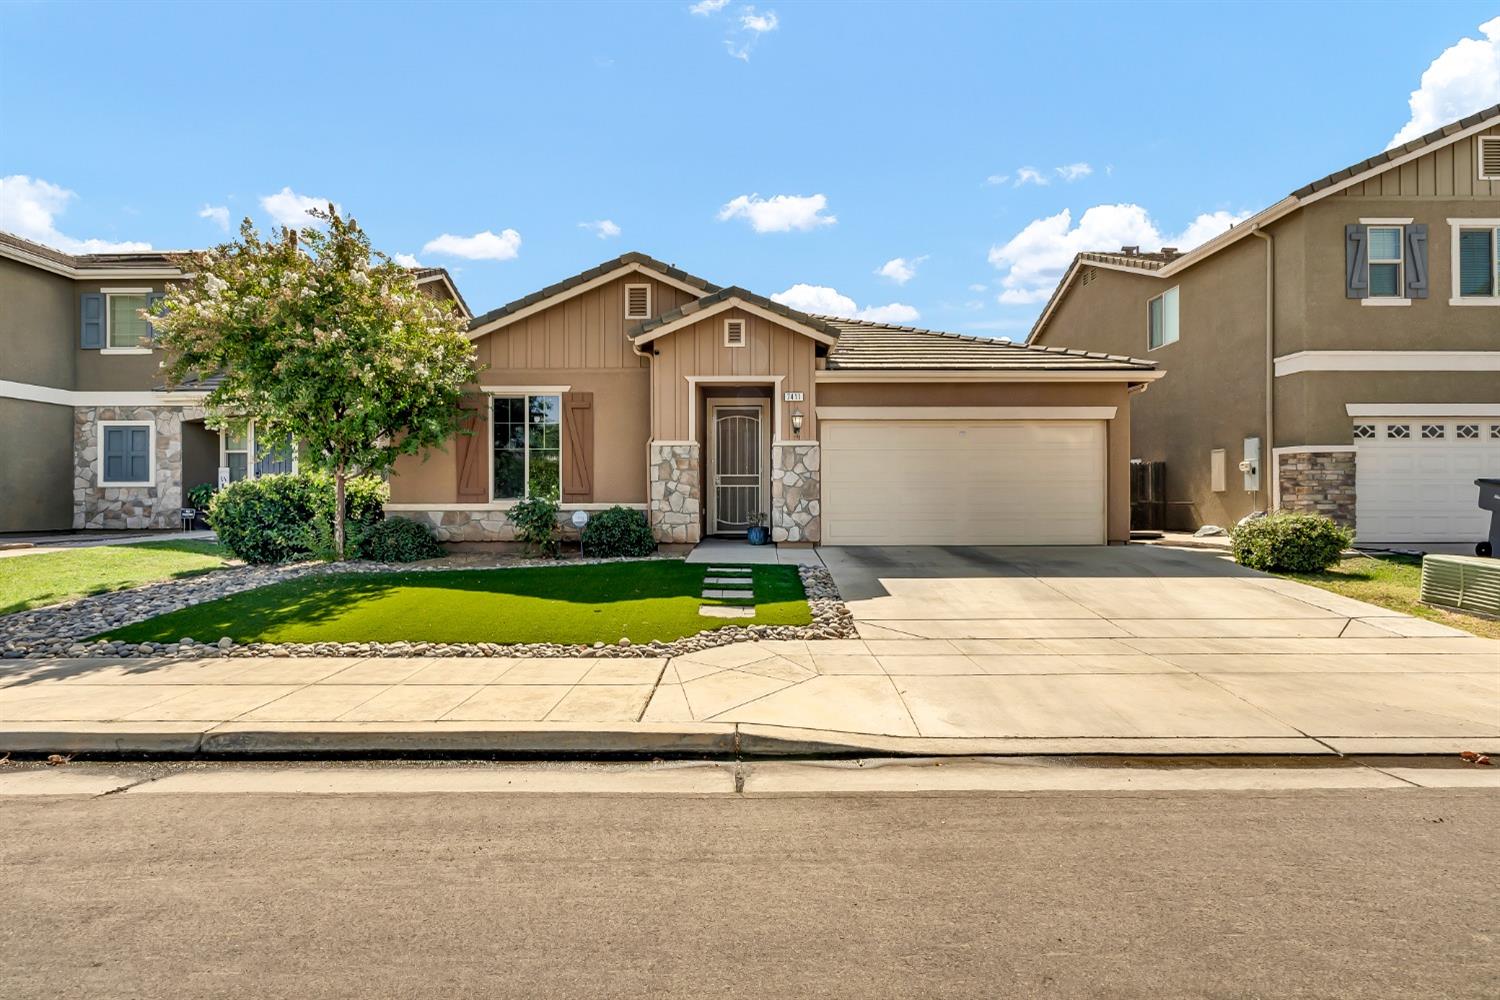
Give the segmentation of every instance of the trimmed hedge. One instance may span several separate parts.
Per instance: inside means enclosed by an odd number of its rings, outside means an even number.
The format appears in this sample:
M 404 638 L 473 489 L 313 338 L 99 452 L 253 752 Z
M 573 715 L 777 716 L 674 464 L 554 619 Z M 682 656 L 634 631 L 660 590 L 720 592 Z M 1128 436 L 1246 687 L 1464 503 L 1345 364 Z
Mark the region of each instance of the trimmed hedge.
M 581 543 L 583 555 L 593 557 L 627 557 L 648 555 L 656 549 L 656 542 L 646 517 L 641 511 L 618 506 L 614 506 L 591 517 L 582 531 Z
M 1312 573 L 1324 570 L 1338 562 L 1342 552 L 1353 542 L 1353 533 L 1325 516 L 1307 513 L 1277 513 L 1245 522 L 1232 532 L 1232 551 L 1236 563 L 1255 569 L 1274 572 Z
M 292 475 L 271 475 L 232 483 L 215 495 L 209 509 L 210 519 L 221 543 L 232 555 L 248 563 L 266 564 L 311 558 L 320 552 L 319 531 L 330 534 L 335 500 L 333 476 L 322 471 Z M 384 517 L 384 504 L 390 493 L 386 484 L 376 477 L 354 477 L 346 481 L 346 524 L 349 544 L 347 556 L 357 558 L 359 541 Z
M 375 524 L 364 540 L 363 553 L 366 558 L 381 562 L 409 562 L 440 557 L 443 551 L 430 526 L 426 523 L 399 517 L 393 517 Z

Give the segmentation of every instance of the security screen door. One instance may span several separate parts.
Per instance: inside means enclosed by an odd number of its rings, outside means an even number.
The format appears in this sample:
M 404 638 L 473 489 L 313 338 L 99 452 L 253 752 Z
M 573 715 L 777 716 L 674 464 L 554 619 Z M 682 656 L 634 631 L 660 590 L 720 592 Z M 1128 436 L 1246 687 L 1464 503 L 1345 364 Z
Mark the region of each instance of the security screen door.
M 718 534 L 745 534 L 752 523 L 753 515 L 763 512 L 763 469 L 762 412 L 759 406 L 745 407 L 716 407 L 713 411 L 713 502 L 711 532 Z

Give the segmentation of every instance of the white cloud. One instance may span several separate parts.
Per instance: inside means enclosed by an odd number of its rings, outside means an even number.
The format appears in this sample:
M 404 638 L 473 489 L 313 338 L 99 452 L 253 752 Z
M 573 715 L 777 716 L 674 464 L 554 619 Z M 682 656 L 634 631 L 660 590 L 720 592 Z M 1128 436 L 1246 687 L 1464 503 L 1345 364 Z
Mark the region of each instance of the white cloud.
M 1031 222 L 1005 244 L 993 246 L 987 255 L 991 265 L 1004 272 L 998 302 L 1008 305 L 1031 304 L 1046 299 L 1077 252 L 1091 250 L 1112 251 L 1129 244 L 1152 252 L 1166 244 L 1187 251 L 1249 216 L 1248 212 L 1235 214 L 1223 211 L 1198 215 L 1180 234 L 1165 236 L 1143 207 L 1134 204 L 1097 205 L 1085 210 L 1075 227 L 1069 210 Z
M 1093 168 L 1087 162 L 1079 162 L 1056 167 L 1056 172 L 1063 180 L 1070 183 L 1084 178 L 1093 173 Z
M 1478 25 L 1482 38 L 1463 38 L 1441 53 L 1422 74 L 1419 88 L 1410 94 L 1410 119 L 1391 140 L 1387 148 L 1398 146 L 1500 101 L 1500 16 Z
M 1045 187 L 1049 182 L 1048 178 L 1034 167 L 1025 166 L 1017 169 L 1014 187 L 1020 187 L 1029 183 Z
M 779 25 L 779 19 L 774 11 L 769 11 L 763 15 L 756 14 L 754 7 L 746 7 L 740 21 L 742 27 L 746 30 L 757 34 L 761 34 L 776 30 Z
M 227 206 L 216 206 L 206 205 L 197 213 L 198 217 L 211 220 L 223 231 L 227 232 L 229 228 L 229 211 Z
M 798 283 L 781 292 L 771 296 L 772 300 L 803 312 L 867 320 L 873 322 L 902 324 L 909 323 L 919 318 L 919 312 L 914 307 L 900 303 L 893 303 L 860 309 L 854 300 L 830 287 Z
M 397 253 L 391 258 L 394 262 L 402 267 L 409 268 L 419 268 L 423 266 L 414 255 L 407 253 Z
M 315 223 L 306 213 L 312 209 L 326 209 L 330 203 L 330 199 L 300 195 L 287 186 L 276 194 L 264 196 L 260 199 L 261 206 L 278 225 L 298 229 Z M 341 207 L 334 203 L 334 208 L 342 214 Z
M 981 293 L 987 290 L 987 286 L 982 283 L 973 283 L 968 286 L 969 291 L 977 293 Z
M 445 233 L 425 244 L 422 249 L 422 253 L 459 257 L 472 260 L 486 260 L 503 261 L 515 259 L 518 255 L 522 240 L 521 235 L 514 229 L 505 229 L 499 234 L 486 230 L 471 236 L 459 236 Z
M 599 239 L 606 239 L 621 236 L 621 228 L 611 220 L 606 219 L 589 222 L 578 222 L 579 227 L 594 232 Z
M 989 186 L 996 186 L 1004 184 L 1010 179 L 1008 174 L 991 174 L 985 179 L 985 184 Z
M 78 239 L 64 235 L 56 227 L 55 218 L 65 212 L 70 201 L 78 197 L 74 192 L 41 179 L 18 174 L 0 178 L 0 228 L 27 239 L 73 254 L 112 252 L 150 251 L 151 244 L 143 242 L 114 242 L 96 239 Z
M 718 12 L 728 5 L 729 0 L 700 0 L 700 2 L 696 3 L 689 7 L 689 12 L 694 15 L 703 16 L 707 16 Z
M 758 194 L 740 195 L 720 208 L 717 218 L 722 221 L 738 218 L 745 218 L 757 233 L 797 231 L 805 231 L 836 223 L 836 216 L 825 214 L 827 199 L 822 193 L 810 196 L 778 195 L 763 200 Z
M 877 275 L 887 278 L 902 286 L 915 276 L 917 267 L 927 259 L 927 254 L 913 258 L 894 258 L 888 261 L 875 271 Z

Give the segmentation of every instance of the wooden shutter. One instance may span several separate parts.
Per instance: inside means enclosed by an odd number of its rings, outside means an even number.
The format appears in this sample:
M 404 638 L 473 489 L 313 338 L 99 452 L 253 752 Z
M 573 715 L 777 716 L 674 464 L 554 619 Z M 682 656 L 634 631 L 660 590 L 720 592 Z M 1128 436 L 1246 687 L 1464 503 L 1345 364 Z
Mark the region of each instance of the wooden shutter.
M 1367 227 L 1360 224 L 1348 224 L 1346 228 L 1346 298 L 1361 299 L 1368 297 Z
M 1409 299 L 1419 299 L 1428 297 L 1428 229 L 1426 224 L 1408 224 L 1405 228 L 1405 234 L 1407 257 L 1405 272 L 1406 282 L 1405 296 Z
M 456 490 L 456 501 L 462 503 L 483 503 L 489 501 L 489 464 L 486 452 L 489 443 L 485 415 L 487 397 L 470 395 L 461 399 L 463 413 L 455 440 L 455 451 L 457 475 Z
M 83 294 L 81 298 L 81 322 L 80 345 L 82 349 L 96 350 L 104 348 L 105 325 L 104 294 Z
M 562 395 L 563 420 L 562 497 L 564 503 L 593 503 L 594 426 L 593 394 L 589 392 L 569 392 Z

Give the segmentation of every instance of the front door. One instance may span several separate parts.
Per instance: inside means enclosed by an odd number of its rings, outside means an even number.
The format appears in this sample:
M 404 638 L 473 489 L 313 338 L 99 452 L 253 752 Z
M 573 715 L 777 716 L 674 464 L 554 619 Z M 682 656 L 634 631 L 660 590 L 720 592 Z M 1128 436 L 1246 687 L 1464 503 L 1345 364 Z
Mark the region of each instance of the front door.
M 765 452 L 763 409 L 758 405 L 714 405 L 712 409 L 710 448 L 710 465 L 711 483 L 709 517 L 709 533 L 744 535 L 752 524 L 765 522 Z

